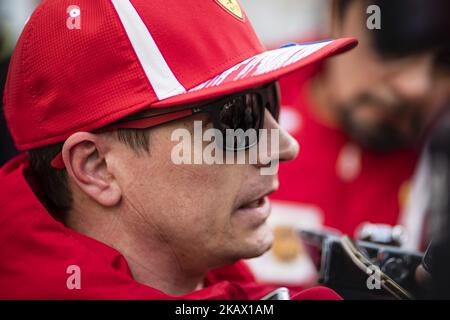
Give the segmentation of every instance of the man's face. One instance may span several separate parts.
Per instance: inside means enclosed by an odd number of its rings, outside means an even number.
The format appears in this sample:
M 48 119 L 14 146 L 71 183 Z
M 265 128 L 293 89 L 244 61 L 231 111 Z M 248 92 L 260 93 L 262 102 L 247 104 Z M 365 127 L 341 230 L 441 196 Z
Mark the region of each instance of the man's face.
M 136 155 L 123 144 L 114 142 L 115 166 L 120 169 L 117 177 L 123 193 L 123 204 L 131 214 L 129 219 L 135 224 L 135 230 L 143 236 L 157 238 L 168 247 L 160 249 L 170 251 L 179 261 L 183 261 L 183 268 L 209 268 L 232 262 L 238 259 L 259 256 L 271 247 L 272 233 L 266 222 L 271 208 L 266 195 L 276 190 L 278 186 L 277 175 L 261 175 L 259 165 L 243 164 L 174 164 L 171 158 L 172 149 L 179 143 L 170 139 L 175 129 L 185 128 L 194 133 L 194 120 L 202 120 L 206 130 L 212 126 L 206 117 L 196 116 L 150 129 L 149 154 Z M 295 157 L 298 152 L 298 144 L 284 130 L 280 135 L 280 161 L 289 160 Z M 267 110 L 265 117 L 266 127 L 279 127 Z
M 344 129 L 357 141 L 374 150 L 385 151 L 400 147 L 407 146 L 415 142 L 436 108 L 440 106 L 448 93 L 449 79 L 446 74 L 442 74 L 436 65 L 436 51 L 431 51 L 400 57 L 387 57 L 380 54 L 374 49 L 372 33 L 377 31 L 368 30 L 366 26 L 366 8 L 363 1 L 353 1 L 342 19 L 337 17 L 333 27 L 337 36 L 353 36 L 359 39 L 360 43 L 358 47 L 342 56 L 327 61 L 326 68 L 327 101 L 331 101 L 332 106 L 335 110 Z

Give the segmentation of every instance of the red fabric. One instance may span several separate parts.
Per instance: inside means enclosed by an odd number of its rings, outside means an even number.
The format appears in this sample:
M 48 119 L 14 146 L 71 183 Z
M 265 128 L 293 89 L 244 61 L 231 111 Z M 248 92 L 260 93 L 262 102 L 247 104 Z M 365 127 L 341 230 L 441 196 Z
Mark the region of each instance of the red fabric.
M 172 296 L 134 281 L 125 258 L 116 250 L 102 243 L 73 231 L 53 219 L 41 203 L 31 187 L 34 183 L 33 178 L 29 171 L 29 163 L 25 156 L 21 155 L 7 163 L 0 171 L 0 299 L 176 299 L 258 299 L 274 289 L 274 287 L 257 284 L 246 265 L 241 261 L 227 267 L 211 271 L 205 279 L 206 288 L 180 297 Z M 69 276 L 66 271 L 69 265 L 78 265 L 81 271 L 81 289 L 68 290 L 66 283 Z M 331 297 L 328 290 L 319 290 L 312 295 L 308 294 L 307 298 L 317 299 Z
M 278 77 L 311 62 L 353 47 L 357 42 L 353 39 L 342 39 L 332 43 L 311 55 L 284 68 L 258 76 L 251 75 L 236 82 L 229 79 L 221 86 L 198 91 L 159 101 L 118 16 L 110 0 L 82 0 L 76 1 L 81 13 L 80 29 L 71 29 L 66 28 L 67 9 L 74 3 L 70 0 L 44 0 L 30 18 L 18 42 L 12 57 L 4 97 L 5 115 L 13 138 L 18 149 L 24 150 L 62 141 L 75 132 L 97 129 L 161 101 L 161 106 L 169 106 L 214 97 L 272 81 Z M 150 1 L 146 0 L 131 0 L 132 4 L 153 38 L 165 61 L 177 80 L 188 90 L 210 79 L 228 69 L 264 51 L 247 18 L 240 21 L 215 1 L 179 0 Z
M 168 113 L 157 116 L 147 117 L 114 125 L 104 128 L 104 130 L 110 131 L 122 128 L 143 129 L 150 128 L 157 125 L 171 121 L 176 120 L 192 115 L 193 113 L 192 109 L 188 109 L 190 110 L 185 110 Z M 62 169 L 66 167 L 63 161 L 62 153 L 58 153 L 58 154 L 51 162 L 51 167 L 58 169 Z
M 280 188 L 278 192 L 273 195 L 274 199 L 284 200 L 316 206 L 323 212 L 325 225 L 339 230 L 353 237 L 355 229 L 363 222 L 384 223 L 392 225 L 397 223 L 401 209 L 402 187 L 412 177 L 418 156 L 416 150 L 408 149 L 400 150 L 386 154 L 377 154 L 361 147 L 357 146 L 360 151 L 360 170 L 354 179 L 346 180 L 341 178 L 337 173 L 337 162 L 344 146 L 348 145 L 351 141 L 347 135 L 339 129 L 326 126 L 317 119 L 312 111 L 314 107 L 308 99 L 308 82 L 320 69 L 318 65 L 280 79 L 283 109 L 288 111 L 291 116 L 296 114 L 299 119 L 295 127 L 290 130 L 292 135 L 297 139 L 300 145 L 300 153 L 296 160 L 285 163 L 281 163 L 279 172 Z

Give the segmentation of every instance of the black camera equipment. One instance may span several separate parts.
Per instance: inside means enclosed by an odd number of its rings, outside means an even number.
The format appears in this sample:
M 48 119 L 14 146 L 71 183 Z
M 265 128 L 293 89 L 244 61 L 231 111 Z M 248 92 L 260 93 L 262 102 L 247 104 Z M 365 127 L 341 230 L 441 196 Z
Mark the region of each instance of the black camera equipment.
M 433 131 L 429 145 L 428 152 L 430 156 L 431 186 L 431 203 L 429 215 L 429 224 L 428 233 L 433 239 L 431 246 L 427 251 L 424 261 L 424 266 L 426 270 L 430 272 L 432 278 L 430 291 L 425 298 L 446 299 L 450 299 L 450 195 L 450 113 L 450 108 L 446 108 L 446 114 L 441 119 L 436 127 Z
M 346 299 L 412 299 L 419 291 L 414 278 L 416 267 L 421 263 L 423 255 L 418 252 L 404 250 L 394 246 L 380 244 L 363 241 L 351 241 L 349 237 L 326 232 L 308 231 L 301 231 L 301 237 L 319 272 L 319 282 L 324 285 L 333 289 Z

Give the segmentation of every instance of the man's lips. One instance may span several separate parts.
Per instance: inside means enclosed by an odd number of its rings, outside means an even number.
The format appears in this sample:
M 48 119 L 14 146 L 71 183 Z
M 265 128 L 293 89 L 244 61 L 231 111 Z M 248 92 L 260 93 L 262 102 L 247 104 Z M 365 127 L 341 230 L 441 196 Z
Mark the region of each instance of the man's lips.
M 238 209 L 250 209 L 259 207 L 263 205 L 265 200 L 264 199 L 268 196 L 273 193 L 277 190 L 277 188 L 273 188 L 268 191 L 263 192 L 252 198 L 254 199 L 247 202 L 246 202 L 238 207 Z
M 239 208 L 235 211 L 235 215 L 245 224 L 253 227 L 257 227 L 261 225 L 266 221 L 269 216 L 271 212 L 271 205 L 269 200 L 267 196 L 264 197 L 250 203 Z
M 256 227 L 264 223 L 269 216 L 271 212 L 271 205 L 269 200 L 268 195 L 276 191 L 276 188 L 274 188 L 257 196 L 252 200 L 241 205 L 234 213 L 240 216 L 252 225 Z
M 246 204 L 240 207 L 239 209 L 248 209 L 260 207 L 263 203 L 264 201 L 264 197 L 263 197 Z

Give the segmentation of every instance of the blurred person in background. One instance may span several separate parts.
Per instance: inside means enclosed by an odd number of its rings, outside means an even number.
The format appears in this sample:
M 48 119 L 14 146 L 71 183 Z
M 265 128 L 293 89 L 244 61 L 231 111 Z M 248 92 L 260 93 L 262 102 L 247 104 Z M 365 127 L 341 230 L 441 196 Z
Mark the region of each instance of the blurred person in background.
M 292 163 L 281 166 L 281 179 L 286 182 L 275 197 L 279 199 L 314 205 L 322 211 L 325 225 L 351 235 L 364 222 L 396 224 L 408 193 L 408 185 L 416 166 L 421 140 L 421 135 L 437 110 L 447 98 L 450 73 L 448 60 L 449 22 L 445 16 L 449 7 L 448 2 L 439 0 L 389 1 L 380 0 L 373 2 L 346 0 L 333 0 L 331 17 L 332 36 L 352 35 L 360 39 L 360 46 L 350 54 L 310 68 L 308 76 L 296 74 L 282 81 L 283 105 L 291 106 L 285 113 L 285 123 L 301 144 L 301 151 L 298 159 Z M 370 4 L 376 4 L 381 10 L 381 29 L 369 30 L 366 24 L 369 15 L 365 12 Z
M 406 225 L 411 247 L 420 248 L 424 215 L 421 204 L 409 204 L 413 181 L 415 176 L 423 143 L 423 132 L 448 98 L 450 85 L 449 40 L 450 27 L 447 15 L 450 10 L 450 2 L 443 0 L 407 0 L 389 1 L 329 0 L 330 33 L 315 35 L 316 40 L 351 35 L 359 39 L 360 45 L 347 55 L 335 58 L 285 78 L 280 82 L 283 105 L 280 122 L 300 143 L 300 152 L 297 160 L 280 165 L 280 190 L 272 196 L 274 207 L 271 223 L 275 230 L 275 240 L 272 250 L 267 254 L 249 263 L 261 280 L 291 285 L 306 285 L 308 277 L 304 276 L 307 264 L 304 259 L 305 251 L 292 229 L 327 227 L 354 237 L 365 223 L 396 225 Z M 375 4 L 380 9 L 378 17 L 368 7 Z M 424 188 L 414 188 L 418 201 Z M 380 29 L 369 27 L 377 17 Z

